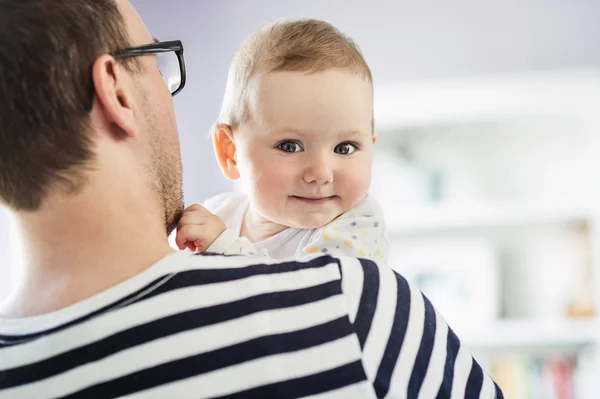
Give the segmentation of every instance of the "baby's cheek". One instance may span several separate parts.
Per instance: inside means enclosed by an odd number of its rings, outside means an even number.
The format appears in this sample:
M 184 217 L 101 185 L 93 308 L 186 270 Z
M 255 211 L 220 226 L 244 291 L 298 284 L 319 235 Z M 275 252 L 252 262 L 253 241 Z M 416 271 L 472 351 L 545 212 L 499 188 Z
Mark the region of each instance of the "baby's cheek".
M 353 203 L 349 206 L 354 206 L 361 202 L 368 191 L 370 184 L 370 172 L 356 167 L 354 170 L 348 170 L 349 173 L 345 174 L 343 182 L 343 191 L 342 195 L 345 194 L 347 201 Z
M 264 210 L 271 210 L 279 208 L 278 203 L 282 201 L 282 198 L 287 197 L 288 193 L 287 192 L 289 183 L 283 174 L 278 171 L 276 167 L 272 167 L 255 174 L 256 177 L 253 183 L 253 194 L 257 203 L 258 203 L 261 208 L 267 208 Z
M 299 169 L 301 168 L 295 165 L 296 164 L 289 162 L 273 162 L 263 165 L 265 166 L 262 170 L 261 186 L 270 186 L 272 190 L 279 192 L 287 193 L 295 184 L 299 178 Z

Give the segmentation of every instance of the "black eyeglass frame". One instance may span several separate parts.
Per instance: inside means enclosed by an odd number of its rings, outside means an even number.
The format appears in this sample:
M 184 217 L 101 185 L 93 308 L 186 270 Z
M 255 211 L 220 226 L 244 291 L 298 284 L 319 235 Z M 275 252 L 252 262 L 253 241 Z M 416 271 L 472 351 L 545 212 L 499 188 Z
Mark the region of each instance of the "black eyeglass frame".
M 185 63 L 183 53 L 183 43 L 179 40 L 159 42 L 128 48 L 110 53 L 110 54 L 117 59 L 139 56 L 164 53 L 174 51 L 178 60 L 181 79 L 179 87 L 170 95 L 174 96 L 180 92 L 184 88 L 186 81 L 186 74 Z M 94 90 L 94 85 L 92 80 L 91 84 L 90 97 L 86 111 L 90 112 L 93 106 Z

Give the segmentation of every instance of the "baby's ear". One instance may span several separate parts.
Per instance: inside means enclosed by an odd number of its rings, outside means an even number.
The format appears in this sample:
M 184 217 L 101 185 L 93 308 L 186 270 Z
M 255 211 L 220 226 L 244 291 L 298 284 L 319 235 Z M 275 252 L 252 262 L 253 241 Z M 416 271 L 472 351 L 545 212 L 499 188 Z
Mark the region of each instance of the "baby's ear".
M 239 173 L 236 160 L 236 148 L 231 127 L 229 125 L 221 124 L 216 124 L 213 130 L 213 144 L 216 157 L 223 174 L 227 179 L 234 180 L 239 179 Z
M 373 131 L 372 138 L 373 144 L 377 143 L 378 135 L 377 131 Z

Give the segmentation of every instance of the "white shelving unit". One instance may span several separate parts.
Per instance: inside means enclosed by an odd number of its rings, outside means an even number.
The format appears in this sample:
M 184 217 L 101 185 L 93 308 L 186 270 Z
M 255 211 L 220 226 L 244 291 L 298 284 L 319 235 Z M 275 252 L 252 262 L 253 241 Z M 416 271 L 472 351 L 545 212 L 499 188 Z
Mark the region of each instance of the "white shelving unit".
M 575 350 L 586 347 L 596 345 L 600 326 L 599 320 L 595 318 L 590 319 L 572 320 L 509 320 L 499 321 L 488 325 L 478 331 L 466 331 L 460 336 L 468 346 L 474 350 L 483 351 L 505 351 L 512 350 L 521 351 L 536 350 L 571 349 Z
M 576 399 L 600 398 L 600 385 L 593 376 L 600 375 L 600 165 L 600 70 L 587 69 L 508 76 L 388 85 L 375 88 L 375 120 L 380 139 L 375 157 L 388 156 L 380 169 L 375 168 L 372 194 L 382 203 L 393 253 L 397 247 L 396 259 L 402 259 L 403 252 L 430 240 L 445 252 L 444 243 L 463 238 L 483 240 L 495 249 L 501 269 L 496 273 L 475 271 L 473 279 L 497 279 L 499 288 L 475 291 L 484 302 L 490 294 L 502 296 L 489 309 L 500 303 L 503 308 L 497 317 L 463 318 L 454 326 L 462 341 L 485 359 L 484 364 L 497 355 L 534 353 L 548 355 L 565 353 L 577 359 Z M 594 313 L 586 317 L 568 317 L 564 297 L 577 278 L 592 282 Z M 464 249 L 429 257 L 424 249 L 423 265 L 465 253 Z M 480 259 L 489 270 L 492 254 L 476 243 L 473 250 L 481 252 L 469 261 Z M 436 196 L 428 199 L 429 172 L 437 173 Z M 548 298 L 555 309 L 551 316 L 543 298 Z M 460 258 L 446 263 L 460 271 Z M 441 290 L 441 278 L 427 289 Z M 448 322 L 452 325 L 457 313 L 449 312 Z M 412 183 L 418 194 L 408 196 Z M 412 162 L 415 167 L 407 172 L 404 168 Z M 407 258 L 414 260 L 415 253 L 408 252 Z M 584 269 L 592 272 L 578 277 Z M 437 307 L 449 306 L 442 301 Z M 414 178 L 418 183 L 404 182 Z
M 600 86 L 599 71 L 595 69 L 579 69 L 567 71 L 534 73 L 510 76 L 482 77 L 425 82 L 391 84 L 375 88 L 375 117 L 377 129 L 387 131 L 404 127 L 429 126 L 442 123 L 464 123 L 468 121 L 487 119 L 504 119 L 558 116 L 563 115 L 587 117 L 598 113 L 598 90 Z
M 508 227 L 514 228 L 542 224 L 573 223 L 584 223 L 594 219 L 596 211 L 590 204 L 542 203 L 531 201 L 507 201 L 505 202 L 497 202 L 465 204 L 419 206 L 400 208 L 395 212 L 390 212 L 386 215 L 390 229 L 390 234 L 407 236 L 448 233 L 459 231 Z

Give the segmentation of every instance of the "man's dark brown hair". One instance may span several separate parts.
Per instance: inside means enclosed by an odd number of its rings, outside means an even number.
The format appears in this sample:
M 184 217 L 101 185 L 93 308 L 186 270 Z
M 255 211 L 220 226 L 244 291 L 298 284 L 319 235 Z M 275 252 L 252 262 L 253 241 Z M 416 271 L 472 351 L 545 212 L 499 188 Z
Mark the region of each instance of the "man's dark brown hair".
M 38 209 L 50 188 L 58 188 L 67 193 L 76 192 L 84 182 L 83 172 L 93 158 L 87 109 L 93 92 L 91 73 L 92 63 L 101 54 L 130 47 L 127 31 L 121 14 L 114 0 L 0 0 L 0 203 L 17 210 L 32 211 Z M 133 58 L 120 61 L 128 70 L 135 72 L 137 64 Z

